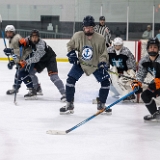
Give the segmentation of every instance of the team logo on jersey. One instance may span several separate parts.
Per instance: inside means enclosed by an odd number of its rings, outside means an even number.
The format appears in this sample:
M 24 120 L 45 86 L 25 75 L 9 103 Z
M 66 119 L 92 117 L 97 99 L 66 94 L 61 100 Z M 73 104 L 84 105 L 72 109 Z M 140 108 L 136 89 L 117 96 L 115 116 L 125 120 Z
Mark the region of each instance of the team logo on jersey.
M 82 60 L 86 61 L 90 61 L 92 59 L 93 55 L 93 48 L 92 48 L 88 46 L 84 46 L 83 48 L 82 55 Z
M 156 77 L 156 72 L 155 68 L 152 68 L 148 67 L 148 71 L 150 72 L 153 77 Z
M 116 66 L 118 68 L 124 68 L 123 61 L 120 57 L 117 61 L 114 57 L 112 60 L 113 66 Z

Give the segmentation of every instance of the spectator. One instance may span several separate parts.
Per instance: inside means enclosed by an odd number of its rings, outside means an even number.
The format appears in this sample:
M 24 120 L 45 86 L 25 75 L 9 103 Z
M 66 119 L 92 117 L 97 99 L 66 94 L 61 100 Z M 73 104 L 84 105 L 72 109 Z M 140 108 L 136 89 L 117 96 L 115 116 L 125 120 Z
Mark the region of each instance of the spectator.
M 159 32 L 156 36 L 156 39 L 157 37 L 160 43 L 160 30 L 159 28 Z
M 144 39 L 148 39 L 152 38 L 152 32 L 151 25 L 148 25 L 147 28 L 147 30 L 143 32 L 142 37 Z

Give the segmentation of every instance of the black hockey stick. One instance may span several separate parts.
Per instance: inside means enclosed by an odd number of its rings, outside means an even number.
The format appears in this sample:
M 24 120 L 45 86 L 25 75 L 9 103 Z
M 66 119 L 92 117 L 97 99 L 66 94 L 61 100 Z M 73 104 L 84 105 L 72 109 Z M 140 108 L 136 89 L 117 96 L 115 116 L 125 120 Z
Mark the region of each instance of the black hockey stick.
M 2 18 L 0 14 L 0 21 L 1 25 L 0 23 L 1 30 L 1 34 L 4 42 L 5 48 L 7 48 L 7 45 L 5 39 L 4 33 L 2 27 Z M 9 56 L 7 56 L 8 58 L 9 63 L 10 61 L 10 60 Z
M 14 104 L 17 105 L 17 100 L 16 102 L 17 98 L 18 86 L 19 77 L 20 67 L 17 63 L 17 69 L 16 76 L 17 78 L 15 91 L 14 96 Z M 21 45 L 20 50 L 20 60 L 22 57 L 22 49 L 23 49 Z
M 49 130 L 45 133 L 49 134 L 54 135 L 65 135 L 74 130 L 82 125 L 86 123 L 97 116 L 102 113 L 106 110 L 110 108 L 116 104 L 123 100 L 129 96 L 135 93 L 138 89 L 137 87 L 136 89 L 131 92 L 127 94 L 121 98 L 117 100 L 113 103 L 101 110 L 96 113 L 88 118 L 79 123 L 71 128 L 65 131 L 51 130 Z

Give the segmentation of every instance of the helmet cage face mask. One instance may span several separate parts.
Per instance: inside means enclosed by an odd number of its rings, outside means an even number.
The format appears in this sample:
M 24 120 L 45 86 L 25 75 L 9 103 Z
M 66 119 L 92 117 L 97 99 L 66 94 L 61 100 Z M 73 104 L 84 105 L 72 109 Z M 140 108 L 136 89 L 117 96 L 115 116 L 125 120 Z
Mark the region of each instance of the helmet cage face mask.
M 157 55 L 159 51 L 160 45 L 158 38 L 152 38 L 148 40 L 147 45 L 147 49 L 149 56 L 153 56 L 153 57 Z M 148 51 L 150 46 L 151 45 L 156 45 L 158 47 L 158 51 L 157 52 L 153 51 Z

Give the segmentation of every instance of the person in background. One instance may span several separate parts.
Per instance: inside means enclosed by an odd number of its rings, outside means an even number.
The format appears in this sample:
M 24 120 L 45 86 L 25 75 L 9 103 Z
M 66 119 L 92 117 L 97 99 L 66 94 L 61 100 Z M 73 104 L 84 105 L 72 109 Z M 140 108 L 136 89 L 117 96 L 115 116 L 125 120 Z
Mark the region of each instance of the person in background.
M 148 39 L 152 38 L 152 32 L 151 25 L 148 25 L 147 28 L 147 30 L 143 32 L 142 37 L 144 39 Z
M 99 24 L 94 27 L 95 31 L 96 32 L 104 36 L 104 37 L 106 41 L 106 45 L 108 48 L 111 44 L 111 34 L 110 30 L 105 24 L 105 17 L 104 16 L 100 16 L 99 20 Z

